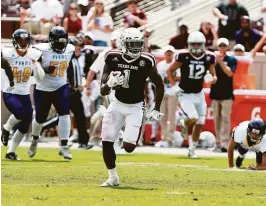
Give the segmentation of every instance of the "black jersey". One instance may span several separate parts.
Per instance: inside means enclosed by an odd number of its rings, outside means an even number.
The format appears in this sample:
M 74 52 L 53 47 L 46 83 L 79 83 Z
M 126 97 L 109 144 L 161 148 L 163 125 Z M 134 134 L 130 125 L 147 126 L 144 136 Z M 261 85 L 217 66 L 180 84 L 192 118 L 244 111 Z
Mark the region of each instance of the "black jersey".
M 140 102 L 144 101 L 144 91 L 146 80 L 149 75 L 151 69 L 155 68 L 156 62 L 155 57 L 151 54 L 142 52 L 140 57 L 135 60 L 128 60 L 124 58 L 122 52 L 117 50 L 111 50 L 106 54 L 105 59 L 106 66 L 107 66 L 109 71 L 121 71 L 125 78 L 124 84 L 115 91 L 115 95 L 118 100 L 124 103 L 131 104 Z
M 214 53 L 208 51 L 207 50 L 205 55 L 199 58 L 197 58 L 190 54 L 188 51 L 185 50 L 176 55 L 176 61 L 180 62 L 182 64 L 180 68 L 181 70 L 181 77 L 180 81 L 179 86 L 185 93 L 198 93 L 202 91 L 204 77 L 210 65 L 215 63 L 215 57 Z

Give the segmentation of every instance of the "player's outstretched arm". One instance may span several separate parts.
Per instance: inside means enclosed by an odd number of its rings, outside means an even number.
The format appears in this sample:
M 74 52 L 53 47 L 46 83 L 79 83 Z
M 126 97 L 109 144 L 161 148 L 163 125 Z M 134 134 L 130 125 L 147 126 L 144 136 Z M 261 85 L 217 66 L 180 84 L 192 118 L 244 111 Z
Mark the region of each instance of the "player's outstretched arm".
M 14 78 L 11 66 L 10 65 L 7 60 L 2 57 L 1 58 L 1 66 L 5 71 L 10 83 L 10 86 L 13 87 L 14 85 Z
M 228 144 L 228 158 L 229 168 L 233 168 L 234 166 L 234 149 L 236 144 L 233 138 L 231 138 Z
M 32 62 L 34 66 L 33 70 L 34 76 L 35 77 L 37 81 L 42 81 L 45 75 L 44 69 L 42 67 L 40 63 L 41 62 L 35 61 L 37 60 L 32 60 Z
M 171 86 L 175 86 L 176 82 L 175 80 L 174 71 L 175 71 L 181 67 L 181 63 L 178 61 L 174 61 L 176 62 L 173 62 L 170 66 L 167 71 L 167 77 L 171 85 Z
M 110 88 L 107 83 L 109 75 L 110 75 L 110 71 L 107 65 L 108 64 L 105 64 L 103 74 L 101 80 L 101 95 L 103 95 L 104 96 L 109 94 L 111 90 L 111 86 Z
M 163 81 L 160 75 L 159 75 L 156 67 L 152 67 L 154 68 L 151 68 L 149 75 L 149 77 L 152 83 L 155 85 L 156 89 L 155 106 L 155 110 L 160 111 L 160 107 L 164 94 L 164 86 Z

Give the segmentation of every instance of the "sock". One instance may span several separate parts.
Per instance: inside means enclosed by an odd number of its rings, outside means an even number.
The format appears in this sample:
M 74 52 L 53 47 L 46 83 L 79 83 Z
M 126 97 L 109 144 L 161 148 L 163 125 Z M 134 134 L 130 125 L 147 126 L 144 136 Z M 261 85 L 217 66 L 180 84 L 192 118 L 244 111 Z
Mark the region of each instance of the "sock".
M 116 168 L 116 163 L 115 165 L 116 157 L 116 156 L 114 148 L 114 144 L 113 142 L 103 141 L 102 142 L 102 148 L 103 146 L 102 152 L 104 161 L 107 168 L 108 169 L 110 170 Z
M 193 143 L 192 139 L 192 135 L 188 135 L 188 139 L 189 147 L 192 146 L 192 141 Z
M 194 151 L 195 150 L 198 143 L 197 141 L 195 142 L 191 139 L 189 146 L 189 150 Z
M 36 137 L 33 139 L 37 140 L 35 138 L 37 138 L 38 139 L 42 129 L 43 125 L 43 124 L 38 123 L 34 117 L 34 120 L 32 122 L 32 136 L 34 136 Z
M 67 146 L 67 144 L 68 140 L 61 140 L 61 146 Z
M 8 131 L 9 131 L 17 124 L 22 120 L 17 119 L 13 114 L 11 115 L 10 116 L 8 120 L 6 123 L 6 124 L 3 125 L 3 128 Z
M 19 145 L 23 138 L 25 134 L 21 133 L 18 129 L 13 136 L 12 141 L 11 139 L 11 143 L 8 149 L 7 153 L 14 152 L 15 152 L 16 149 L 18 145 Z
M 70 135 L 71 126 L 70 115 L 66 115 L 62 116 L 59 116 L 58 131 L 58 133 L 60 140 L 68 140 L 68 139 Z M 62 144 L 61 146 L 63 146 Z
M 111 178 L 117 178 L 118 176 L 118 174 L 116 168 L 112 168 L 114 169 L 108 169 L 108 174 L 109 178 L 113 179 Z
M 38 140 L 39 138 L 39 136 L 32 135 L 34 140 Z

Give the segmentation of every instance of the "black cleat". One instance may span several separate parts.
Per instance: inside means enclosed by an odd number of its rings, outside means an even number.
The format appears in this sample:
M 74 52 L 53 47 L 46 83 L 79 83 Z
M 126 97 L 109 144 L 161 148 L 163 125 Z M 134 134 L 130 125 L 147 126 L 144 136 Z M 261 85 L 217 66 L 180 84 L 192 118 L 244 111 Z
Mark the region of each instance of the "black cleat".
M 10 134 L 6 129 L 2 128 L 1 140 L 4 146 L 7 146 L 8 144 L 8 142 Z
M 243 163 L 244 158 L 241 158 L 239 155 L 236 160 L 236 167 L 239 168 L 242 166 L 242 161 Z
M 6 153 L 5 158 L 13 161 L 19 161 L 20 160 L 14 152 L 9 152 L 11 153 Z

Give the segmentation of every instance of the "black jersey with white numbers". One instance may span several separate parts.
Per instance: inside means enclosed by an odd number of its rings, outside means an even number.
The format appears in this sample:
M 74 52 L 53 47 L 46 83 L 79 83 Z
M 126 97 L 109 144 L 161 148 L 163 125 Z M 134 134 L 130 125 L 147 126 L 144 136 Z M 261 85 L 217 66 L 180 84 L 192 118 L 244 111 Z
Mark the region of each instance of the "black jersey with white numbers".
M 184 93 L 198 93 L 202 91 L 204 77 L 210 65 L 215 63 L 215 54 L 211 52 L 207 51 L 206 52 L 205 54 L 198 58 L 197 58 L 192 55 L 186 50 L 179 52 L 176 57 L 176 61 L 180 62 L 182 64 L 180 68 L 181 70 L 181 79 L 179 85 L 180 88 L 184 90 Z
M 120 101 L 124 103 L 130 104 L 137 103 L 144 101 L 144 91 L 146 80 L 149 75 L 151 69 L 155 68 L 156 62 L 155 58 L 151 53 L 142 52 L 140 57 L 136 60 L 128 59 L 124 57 L 122 52 L 117 50 L 111 50 L 106 54 L 105 59 L 106 66 L 108 67 L 109 72 L 114 71 L 121 71 L 125 78 L 123 85 L 116 89 L 115 94 L 116 98 Z

